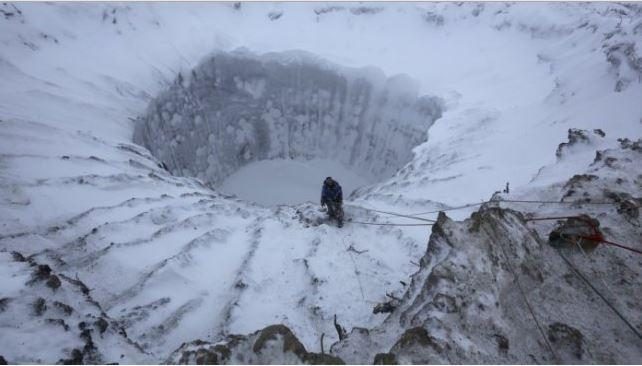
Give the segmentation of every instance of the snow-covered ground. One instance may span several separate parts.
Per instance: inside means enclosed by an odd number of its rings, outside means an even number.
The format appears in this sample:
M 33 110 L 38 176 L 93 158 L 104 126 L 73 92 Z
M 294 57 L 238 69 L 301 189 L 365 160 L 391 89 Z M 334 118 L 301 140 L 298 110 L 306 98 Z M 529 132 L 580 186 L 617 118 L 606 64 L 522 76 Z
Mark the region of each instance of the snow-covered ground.
M 264 160 L 248 164 L 227 178 L 219 188 L 222 193 L 232 194 L 242 199 L 266 205 L 291 204 L 297 204 L 307 202 L 319 202 L 322 183 L 327 176 L 331 176 L 338 180 L 346 197 L 354 190 L 365 185 L 369 182 L 341 164 L 332 160 L 316 159 L 306 160 L 274 159 L 272 160 Z
M 0 356 L 14 363 L 53 363 L 66 358 L 90 362 L 163 362 L 181 343 L 197 339 L 214 342 L 229 334 L 252 332 L 274 322 L 288 325 L 308 350 L 318 350 L 322 333 L 327 345 L 337 339 L 332 322 L 334 314 L 345 327 L 376 328 L 386 316 L 372 313 L 373 306 L 393 296 L 401 298 L 426 249 L 429 231 L 425 226 L 369 226 L 350 222 L 342 231 L 326 221 L 316 202 L 321 178 L 311 176 L 309 192 L 301 188 L 309 178 L 296 169 L 298 192 L 314 202 L 270 208 L 229 197 L 209 188 L 197 174 L 170 175 L 147 149 L 133 143 L 135 121 L 146 114 L 150 101 L 217 51 L 231 51 L 243 46 L 255 54 L 300 50 L 319 56 L 318 62 L 364 69 L 400 82 L 397 92 L 437 97 L 443 102 L 443 116 L 417 136 L 411 159 L 394 175 L 361 181 L 323 162 L 315 170 L 321 177 L 337 175 L 347 197 L 351 182 L 362 187 L 345 207 L 351 221 L 378 223 L 417 223 L 409 219 L 368 211 L 422 212 L 486 200 L 509 181 L 516 198 L 555 196 L 565 181 L 587 170 L 597 150 L 619 148 L 618 138 L 642 137 L 642 11 L 637 4 L 589 3 L 371 3 L 188 3 L 1 3 L 0 11 L 0 271 L 7 280 L 0 285 Z M 284 193 L 286 186 L 261 178 L 247 166 L 229 177 L 222 190 L 262 203 L 248 192 Z M 569 154 L 554 155 L 570 128 L 601 129 L 606 136 L 571 146 Z M 625 164 L 628 191 L 639 196 L 640 164 Z M 296 173 L 291 164 L 276 161 L 256 164 L 262 171 Z M 401 328 L 383 328 L 384 344 L 391 346 Z M 412 298 L 430 273 L 417 273 Z M 448 213 L 453 218 L 464 219 L 476 208 Z M 629 306 L 627 313 L 639 322 L 639 309 Z M 605 255 L 604 263 L 612 263 L 615 254 Z M 299 193 L 287 186 L 288 199 Z M 638 263 L 625 258 L 628 269 Z M 621 357 L 636 356 L 632 348 Z M 376 348 L 363 346 L 369 356 Z M 372 141 L 387 137 L 370 134 Z

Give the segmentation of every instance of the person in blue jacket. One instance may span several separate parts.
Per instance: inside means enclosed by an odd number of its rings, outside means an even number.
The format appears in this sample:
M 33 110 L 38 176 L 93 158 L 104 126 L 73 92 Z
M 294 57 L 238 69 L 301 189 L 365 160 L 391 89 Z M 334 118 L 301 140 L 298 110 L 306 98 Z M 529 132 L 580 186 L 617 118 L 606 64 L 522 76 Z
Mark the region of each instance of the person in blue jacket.
M 327 206 L 328 210 L 328 215 L 332 218 L 336 218 L 338 223 L 338 227 L 343 227 L 343 214 L 342 203 L 343 199 L 342 194 L 342 189 L 338 182 L 337 182 L 330 177 L 327 177 L 324 181 L 322 190 L 321 199 L 321 206 Z

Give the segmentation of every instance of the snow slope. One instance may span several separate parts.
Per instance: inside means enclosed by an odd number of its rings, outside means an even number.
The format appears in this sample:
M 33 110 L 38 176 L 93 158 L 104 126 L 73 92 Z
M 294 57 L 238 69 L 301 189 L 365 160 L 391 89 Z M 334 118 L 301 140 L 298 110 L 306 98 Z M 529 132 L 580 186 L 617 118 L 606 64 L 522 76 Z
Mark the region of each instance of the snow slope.
M 617 148 L 617 138 L 642 136 L 641 10 L 636 4 L 495 3 L 365 4 L 278 3 L 195 3 L 87 4 L 3 3 L 0 7 L 0 258 L 4 281 L 0 288 L 0 342 L 3 358 L 16 363 L 36 363 L 72 359 L 88 362 L 161 362 L 183 343 L 198 338 L 214 342 L 232 333 L 249 333 L 273 323 L 285 323 L 309 350 L 317 350 L 322 332 L 328 345 L 336 339 L 332 320 L 335 313 L 344 326 L 376 327 L 386 316 L 371 313 L 374 305 L 387 299 L 386 292 L 400 296 L 426 249 L 427 228 L 351 225 L 339 232 L 313 204 L 267 208 L 222 196 L 194 178 L 171 176 L 147 150 L 132 143 L 135 119 L 143 114 L 152 97 L 171 86 L 179 72 L 188 72 L 214 50 L 230 51 L 243 46 L 257 53 L 303 50 L 345 67 L 377 66 L 388 76 L 403 73 L 420 82 L 419 93 L 441 97 L 446 107 L 442 117 L 426 132 L 411 161 L 392 177 L 360 190 L 346 211 L 354 221 L 413 222 L 367 211 L 363 207 L 400 212 L 420 212 L 487 199 L 508 181 L 517 192 L 538 193 L 579 173 L 598 145 L 559 162 L 569 167 L 555 168 L 555 149 L 570 128 L 601 129 L 607 134 L 599 143 L 599 149 Z M 401 328 L 392 328 L 384 343 L 394 342 Z M 635 178 L 640 165 L 630 164 L 627 168 Z M 452 217 L 462 219 L 471 212 L 457 211 Z M 623 362 L 638 354 L 622 351 Z M 639 182 L 630 191 L 639 196 Z M 629 312 L 639 320 L 639 308 Z M 369 356 L 377 347 L 364 349 Z

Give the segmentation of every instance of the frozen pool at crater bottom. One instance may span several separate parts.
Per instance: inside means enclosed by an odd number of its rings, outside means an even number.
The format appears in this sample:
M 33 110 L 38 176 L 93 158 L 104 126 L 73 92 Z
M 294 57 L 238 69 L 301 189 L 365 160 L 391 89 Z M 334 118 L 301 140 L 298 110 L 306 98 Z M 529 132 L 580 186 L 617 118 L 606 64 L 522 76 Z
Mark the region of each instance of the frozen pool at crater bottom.
M 226 179 L 217 189 L 223 193 L 235 195 L 242 199 L 268 206 L 283 204 L 296 204 L 308 201 L 319 203 L 321 189 L 324 178 L 330 175 L 341 184 L 345 199 L 355 189 L 368 184 L 375 183 L 358 175 L 351 169 L 336 161 L 323 159 L 301 160 L 276 159 L 253 162 L 243 167 Z

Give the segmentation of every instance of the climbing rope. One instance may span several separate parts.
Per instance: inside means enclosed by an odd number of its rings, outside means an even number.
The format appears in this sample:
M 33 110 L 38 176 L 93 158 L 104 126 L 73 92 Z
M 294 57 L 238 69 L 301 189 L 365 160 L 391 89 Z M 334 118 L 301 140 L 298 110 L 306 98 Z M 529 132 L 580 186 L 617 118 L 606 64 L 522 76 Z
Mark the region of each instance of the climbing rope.
M 430 214 L 455 210 L 478 206 L 489 203 L 527 203 L 550 204 L 568 204 L 591 205 L 612 205 L 617 203 L 615 202 L 592 202 L 570 201 L 556 201 L 534 200 L 489 200 L 478 203 L 473 203 L 460 206 L 452 207 L 444 209 L 429 211 L 422 212 L 410 214 L 409 216 L 417 216 L 421 215 Z
M 529 311 L 537 327 L 549 350 L 553 356 L 553 360 L 556 362 L 558 361 L 558 357 L 550 343 L 539 322 L 530 303 L 527 298 L 525 292 L 522 287 L 519 280 L 518 276 L 513 267 L 510 261 L 506 251 L 503 244 L 500 239 L 500 247 L 506 260 L 507 265 L 510 271 L 515 278 L 515 282 L 523 299 L 526 304 Z
M 591 205 L 609 205 L 616 204 L 616 202 L 604 201 L 606 202 L 592 202 L 570 201 L 554 201 L 534 200 L 501 200 L 497 201 L 487 201 L 490 202 L 500 202 L 523 203 L 531 203 L 554 204 L 577 204 L 584 205 L 582 204 Z
M 425 214 L 459 209 L 477 206 L 491 202 L 508 202 L 531 203 L 570 203 L 593 204 L 599 205 L 612 204 L 616 202 L 575 202 L 553 201 L 523 200 L 503 200 L 499 201 L 487 201 L 475 204 L 471 204 L 434 211 L 430 211 L 408 215 L 387 211 L 377 210 L 355 205 L 349 205 L 369 211 L 387 214 L 389 215 L 430 222 L 430 224 L 412 224 L 390 223 L 380 223 L 368 222 L 352 221 L 352 223 L 365 225 L 384 226 L 429 226 L 434 224 L 436 220 L 421 218 L 415 216 Z M 579 236 L 583 239 L 600 242 L 634 252 L 638 254 L 642 254 L 640 250 L 604 239 L 602 235 L 598 232 L 591 222 L 582 216 L 557 216 L 553 217 L 547 217 L 529 218 L 524 221 L 558 220 L 563 219 L 576 219 L 587 222 L 591 227 L 594 233 L 590 236 Z
M 462 206 L 453 207 L 442 209 L 430 211 L 428 211 L 416 213 L 411 214 L 410 216 L 415 216 L 428 214 L 432 214 L 442 212 L 457 210 L 472 207 L 480 206 L 486 203 L 490 202 L 491 201 L 485 201 L 483 202 L 471 204 L 467 204 Z
M 640 333 L 620 312 L 599 292 L 577 269 L 567 258 L 563 255 L 561 250 L 557 250 L 557 252 L 560 256 L 567 264 L 575 274 L 595 292 L 622 321 L 642 340 L 642 336 Z
M 369 211 L 386 214 L 393 216 L 408 218 L 422 221 L 431 222 L 433 223 L 437 221 L 435 220 L 417 217 L 410 215 L 402 214 L 386 211 L 374 210 L 376 209 L 363 208 Z
M 603 239 L 600 241 L 606 244 L 618 247 L 624 249 L 634 252 L 638 254 L 642 254 L 642 251 L 626 246 L 610 241 L 608 241 Z M 589 240 L 594 240 L 590 238 L 592 237 L 587 237 L 581 236 L 581 238 Z
M 392 223 L 382 223 L 368 222 L 354 221 L 350 221 L 351 223 L 358 224 L 366 225 L 385 226 L 429 226 L 434 225 L 433 223 L 417 224 L 412 224 Z
M 361 206 L 353 205 L 346 205 L 348 206 L 355 207 L 368 211 L 386 214 L 393 216 L 408 218 L 423 221 L 434 223 L 436 220 L 417 217 L 410 215 L 393 212 L 373 209 Z
M 489 200 L 478 203 L 468 204 L 460 206 L 447 208 L 438 210 L 428 211 L 410 214 L 404 214 L 395 212 L 379 210 L 355 205 L 346 205 L 349 206 L 356 207 L 368 211 L 386 214 L 392 216 L 402 217 L 417 220 L 435 223 L 437 220 L 423 218 L 417 216 L 422 215 L 431 214 L 479 206 L 489 203 L 528 203 L 551 204 L 581 204 L 606 205 L 617 204 L 614 202 L 590 202 L 568 201 L 555 201 L 533 200 Z M 415 225 L 404 225 L 400 224 L 397 226 L 417 226 Z M 559 219 L 569 218 L 571 217 L 559 217 Z M 541 220 L 546 219 L 552 219 L 550 218 L 540 218 Z
M 553 216 L 549 217 L 542 217 L 528 218 L 524 220 L 527 221 L 538 221 L 555 220 L 574 219 L 578 219 L 582 221 L 586 221 L 586 219 L 585 219 L 580 216 Z
M 345 241 L 346 235 L 344 235 L 342 239 L 344 246 L 346 246 L 346 250 L 348 253 L 350 257 L 353 264 L 354 271 L 359 287 L 363 302 L 367 300 L 365 300 L 365 295 L 359 274 L 358 268 L 353 256 L 350 250 L 349 251 L 349 246 L 347 246 Z
M 578 237 L 578 239 L 573 241 L 573 242 L 577 247 L 586 259 L 590 261 L 592 263 L 591 264 L 595 265 L 595 261 L 594 258 L 590 257 L 582 247 L 580 243 L 582 239 Z M 614 293 L 602 277 L 596 276 L 604 286 L 604 287 L 607 291 L 611 297 L 611 299 L 616 300 L 613 302 L 617 302 L 617 298 Z M 571 238 L 567 238 L 566 240 L 571 241 Z

